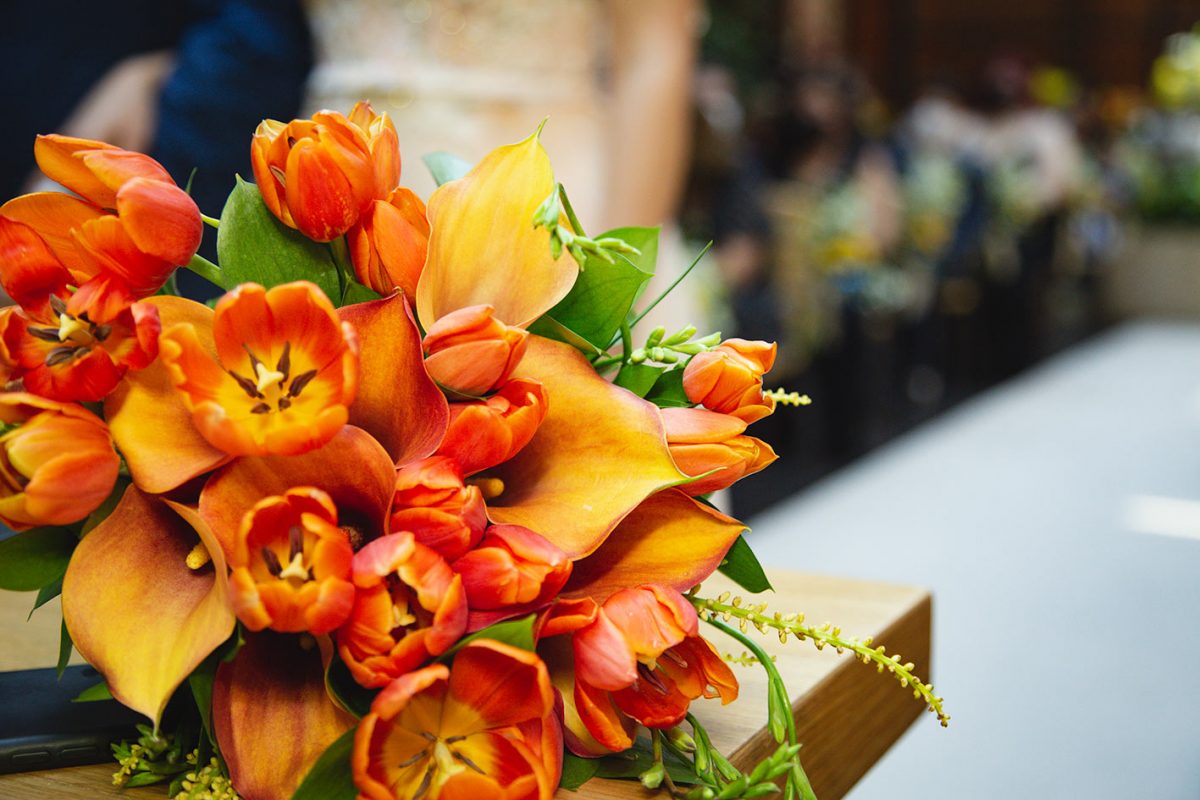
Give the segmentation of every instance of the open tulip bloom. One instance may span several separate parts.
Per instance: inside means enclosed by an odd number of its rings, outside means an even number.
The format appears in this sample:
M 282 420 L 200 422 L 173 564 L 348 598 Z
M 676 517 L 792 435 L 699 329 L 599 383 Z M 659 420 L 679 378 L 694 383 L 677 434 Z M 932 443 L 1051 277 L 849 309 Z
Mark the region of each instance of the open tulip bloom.
M 207 218 L 154 160 L 98 142 L 46 135 L 34 148 L 42 170 L 72 192 L 25 195 L 0 206 L 0 283 L 17 305 L 0 311 L 0 519 L 19 533 L 0 543 L 2 588 L 62 595 L 65 640 L 104 675 L 106 692 L 150 721 L 137 745 L 116 745 L 119 784 L 168 783 L 171 795 L 275 799 L 540 798 L 595 775 L 640 778 L 645 786 L 692 798 L 761 796 L 780 784 L 788 797 L 813 795 L 799 763 L 789 694 L 748 628 L 840 647 L 885 665 L 944 719 L 940 700 L 898 658 L 753 602 L 706 597 L 695 588 L 719 569 L 752 594 L 770 587 L 737 522 L 708 503 L 707 495 L 771 464 L 776 454 L 746 428 L 797 396 L 762 388 L 775 345 L 635 327 L 656 299 L 640 297 L 654 268 L 657 229 L 627 228 L 588 238 L 536 135 L 493 151 L 469 170 L 454 159 L 429 160 L 440 186 L 426 202 L 400 187 L 400 148 L 391 121 L 362 103 L 348 115 L 322 111 L 309 120 L 265 121 L 248 141 L 257 185 L 239 180 L 219 219 Z M 780 748 L 742 773 L 719 755 L 689 709 L 693 702 L 732 702 L 739 684 L 712 635 L 760 658 L 772 684 L 766 718 Z M 175 268 L 191 268 L 227 292 L 210 307 L 174 293 Z M 196 255 L 205 222 L 217 229 L 218 266 Z

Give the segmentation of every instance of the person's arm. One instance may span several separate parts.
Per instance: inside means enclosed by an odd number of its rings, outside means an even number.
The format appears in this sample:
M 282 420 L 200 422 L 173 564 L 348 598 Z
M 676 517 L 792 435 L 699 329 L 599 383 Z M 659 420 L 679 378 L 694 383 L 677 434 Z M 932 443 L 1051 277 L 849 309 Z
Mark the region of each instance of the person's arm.
M 611 105 L 604 119 L 609 132 L 610 178 L 603 228 L 619 224 L 657 225 L 668 221 L 675 215 L 688 161 L 690 137 L 691 86 L 696 50 L 698 3 L 694 0 L 608 0 L 612 37 Z

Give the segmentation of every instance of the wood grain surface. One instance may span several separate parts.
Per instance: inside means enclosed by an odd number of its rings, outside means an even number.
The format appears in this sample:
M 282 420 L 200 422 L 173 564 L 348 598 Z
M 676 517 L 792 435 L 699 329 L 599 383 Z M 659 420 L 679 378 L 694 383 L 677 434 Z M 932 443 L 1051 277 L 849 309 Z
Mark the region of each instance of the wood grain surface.
M 808 643 L 791 641 L 782 646 L 775 637 L 763 637 L 764 649 L 773 654 L 792 694 L 804 764 L 820 800 L 836 800 L 844 795 L 922 713 L 923 707 L 891 677 L 828 649 L 819 653 Z M 930 647 L 931 599 L 923 589 L 788 572 L 770 571 L 777 593 L 770 600 L 773 611 L 803 611 L 811 623 L 833 622 L 849 634 L 872 637 L 916 663 L 918 674 L 927 679 Z M 714 701 L 698 702 L 693 707 L 719 747 L 741 768 L 752 764 L 775 748 L 766 728 L 766 681 L 760 668 L 736 666 L 741 686 L 740 699 L 724 708 Z M 0 670 L 51 666 L 58 652 L 59 618 L 56 606 L 47 606 L 25 621 L 34 596 L 0 592 Z M 98 800 L 120 796 L 134 800 L 166 796 L 161 786 L 119 792 L 111 786 L 112 765 L 100 765 L 0 776 L 0 800 Z M 578 792 L 558 791 L 559 800 L 643 800 L 651 796 L 634 782 L 594 780 Z M 740 653 L 742 648 L 709 628 L 712 641 L 723 652 Z M 710 597 L 733 587 L 719 576 L 705 584 L 703 593 Z M 936 724 L 932 714 L 922 724 Z

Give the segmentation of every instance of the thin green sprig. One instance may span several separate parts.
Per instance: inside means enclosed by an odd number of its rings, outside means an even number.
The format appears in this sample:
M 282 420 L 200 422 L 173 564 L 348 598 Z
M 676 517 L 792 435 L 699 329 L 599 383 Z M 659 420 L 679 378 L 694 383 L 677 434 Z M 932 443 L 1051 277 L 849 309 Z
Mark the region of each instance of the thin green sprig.
M 634 327 L 672 292 L 691 272 L 712 247 L 714 243 L 710 240 L 697 255 L 685 270 L 673 280 L 671 284 L 629 322 L 630 328 Z
M 807 625 L 803 614 L 767 613 L 767 603 L 745 604 L 741 597 L 734 597 L 730 603 L 728 591 L 715 599 L 699 597 L 692 591 L 688 596 L 701 618 L 713 622 L 718 619 L 728 622 L 736 618 L 738 628 L 743 634 L 751 625 L 763 634 L 769 629 L 777 632 L 781 641 L 786 641 L 789 635 L 802 641 L 810 640 L 819 651 L 828 646 L 832 647 L 840 654 L 849 651 L 865 664 L 874 664 L 880 673 L 889 672 L 899 681 L 902 687 L 912 689 L 914 698 L 923 701 L 928 709 L 935 714 L 943 727 L 948 726 L 950 716 L 944 711 L 943 698 L 935 694 L 932 684 L 925 683 L 915 673 L 915 664 L 903 661 L 899 654 L 888 655 L 883 645 L 875 646 L 871 637 L 860 638 L 843 636 L 841 629 L 828 623 L 819 626 Z
M 609 264 L 615 263 L 615 258 L 620 256 L 641 255 L 639 249 L 618 238 L 606 237 L 595 239 L 587 236 L 562 184 L 556 184 L 554 189 L 534 213 L 533 227 L 545 227 L 550 233 L 550 245 L 553 258 L 557 260 L 565 249 L 574 259 L 582 271 L 586 266 L 586 260 L 589 256 L 598 258 Z M 564 214 L 570 227 L 562 224 Z
M 221 288 L 225 288 L 223 273 L 219 266 L 196 253 L 185 267 Z

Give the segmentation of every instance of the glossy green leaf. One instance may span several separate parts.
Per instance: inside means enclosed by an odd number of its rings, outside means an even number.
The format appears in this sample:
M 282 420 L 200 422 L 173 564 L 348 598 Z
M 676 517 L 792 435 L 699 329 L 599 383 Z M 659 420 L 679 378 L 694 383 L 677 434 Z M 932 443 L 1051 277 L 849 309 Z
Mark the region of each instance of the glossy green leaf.
M 379 693 L 379 689 L 368 689 L 357 683 L 341 658 L 335 651 L 326 670 L 325 679 L 327 690 L 336 703 L 359 720 L 368 713 L 374 699 Z
M 103 681 L 86 689 L 76 696 L 72 701 L 76 703 L 101 701 L 114 699 L 106 682 Z
M 43 527 L 18 533 L 0 543 L 0 589 L 12 591 L 31 591 L 38 590 L 61 579 L 65 573 L 72 553 L 79 539 L 71 528 L 57 527 Z
M 759 561 L 743 535 L 736 539 L 717 569 L 747 591 L 757 593 L 773 589 Z
M 61 624 L 60 639 L 60 648 L 56 668 L 57 678 L 61 679 L 70 659 L 73 648 L 73 642 L 64 620 Z
M 663 373 L 645 395 L 645 399 L 662 408 L 673 407 L 689 407 L 693 405 L 688 398 L 683 387 L 683 367 L 677 367 Z
M 342 296 L 341 306 L 350 305 L 380 299 L 381 295 L 368 287 L 353 280 L 348 280 L 345 290 Z
M 437 660 L 443 663 L 449 663 L 457 652 L 471 642 L 482 639 L 490 639 L 522 649 L 532 651 L 535 646 L 533 627 L 536 617 L 535 613 L 522 618 L 502 621 L 482 629 L 462 639 L 452 648 L 440 656 Z
M 461 158 L 443 151 L 440 151 L 424 155 L 422 159 L 438 186 L 466 175 L 472 167 L 470 163 Z
M 39 590 L 33 606 L 27 618 L 31 618 L 34 612 L 61 594 L 62 588 L 62 577 L 42 587 Z
M 574 347 L 590 357 L 600 355 L 602 351 L 580 336 L 547 315 L 544 315 L 527 327 L 529 332 L 544 338 L 562 342 Z
M 564 753 L 562 769 L 559 786 L 572 791 L 576 790 L 595 776 L 600 767 L 600 759 L 592 758 L 585 758 L 566 751 Z
M 590 255 L 569 294 L 548 312 L 548 316 L 599 350 L 607 349 L 630 312 L 633 304 L 653 275 L 657 257 L 659 228 L 617 228 L 594 238 L 617 238 L 642 251 L 637 255 L 627 256 L 616 254 L 612 264 Z
M 655 384 L 663 373 L 664 368 L 647 364 L 635 364 L 629 363 L 622 366 L 614 382 L 618 385 L 629 390 L 640 397 L 645 397 Z
M 267 208 L 256 185 L 238 178 L 221 215 L 217 245 L 223 288 L 228 289 L 245 282 L 255 282 L 268 288 L 292 281 L 305 280 L 313 282 L 335 302 L 341 295 L 336 267 L 328 246 L 311 240 L 280 222 Z
M 353 782 L 350 761 L 356 728 L 351 728 L 331 744 L 311 768 L 300 785 L 292 796 L 292 800 L 354 800 L 359 794 Z

